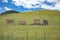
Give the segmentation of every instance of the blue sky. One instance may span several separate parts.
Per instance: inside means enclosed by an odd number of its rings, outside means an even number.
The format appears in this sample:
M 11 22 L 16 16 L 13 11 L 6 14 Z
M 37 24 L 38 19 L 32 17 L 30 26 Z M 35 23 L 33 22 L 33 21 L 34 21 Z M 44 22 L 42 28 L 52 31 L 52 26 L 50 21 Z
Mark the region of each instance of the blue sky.
M 29 11 L 36 10 L 46 9 L 51 10 L 56 10 L 60 11 L 60 0 L 0 0 L 0 13 L 1 13 L 8 10 L 15 10 L 21 12 Z

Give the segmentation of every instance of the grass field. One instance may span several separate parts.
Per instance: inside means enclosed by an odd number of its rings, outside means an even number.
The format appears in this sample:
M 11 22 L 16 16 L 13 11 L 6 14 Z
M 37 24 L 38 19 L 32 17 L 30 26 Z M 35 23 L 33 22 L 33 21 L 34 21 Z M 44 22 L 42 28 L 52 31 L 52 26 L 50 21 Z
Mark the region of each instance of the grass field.
M 16 13 L 5 15 L 1 15 L 0 18 L 0 40 L 60 40 L 60 12 L 58 11 L 54 11 L 44 10 L 38 11 L 40 10 L 36 11 L 29 12 L 21 13 Z M 42 22 L 43 19 L 47 19 L 49 24 L 48 26 L 43 26 L 45 25 L 41 26 L 43 25 L 29 25 L 34 22 L 33 21 L 34 18 L 40 18 L 41 22 Z M 27 25 L 20 25 L 17 23 L 21 20 L 26 20 Z M 8 24 L 6 23 L 6 19 L 14 19 L 14 23 L 10 24 Z

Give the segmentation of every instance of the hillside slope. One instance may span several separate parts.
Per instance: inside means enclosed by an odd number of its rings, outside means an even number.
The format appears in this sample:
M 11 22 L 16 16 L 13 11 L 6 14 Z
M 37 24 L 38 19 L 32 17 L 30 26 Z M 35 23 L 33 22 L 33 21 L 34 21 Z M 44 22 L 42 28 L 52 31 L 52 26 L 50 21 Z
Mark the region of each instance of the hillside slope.
M 19 40 L 60 40 L 60 11 L 56 11 L 44 10 L 39 11 L 41 10 L 29 12 L 16 13 L 5 15 L 0 16 L 0 39 L 3 40 L 14 40 L 12 39 L 16 40 L 18 39 Z M 41 26 L 43 25 L 29 25 L 29 24 L 33 23 L 33 19 L 35 19 L 36 18 L 40 18 L 40 21 L 44 20 L 42 19 L 47 19 L 49 24 L 48 26 L 43 26 L 45 25 Z M 26 20 L 27 24 L 27 25 L 20 25 L 18 24 L 20 20 Z M 13 19 L 14 21 L 14 23 L 10 24 L 8 24 L 6 23 L 6 19 Z
M 16 24 L 19 20 L 25 20 L 29 23 L 27 24 L 32 23 L 33 19 L 36 18 L 40 18 L 42 22 L 43 19 L 47 19 L 48 20 L 50 24 L 59 24 L 60 22 L 60 11 L 56 11 L 44 10 L 39 11 L 41 10 L 39 10 L 37 11 L 28 12 L 22 13 L 15 13 L 6 15 L 0 16 L 0 24 L 1 22 L 0 26 L 3 22 L 4 25 L 6 19 L 11 19 L 15 20 Z

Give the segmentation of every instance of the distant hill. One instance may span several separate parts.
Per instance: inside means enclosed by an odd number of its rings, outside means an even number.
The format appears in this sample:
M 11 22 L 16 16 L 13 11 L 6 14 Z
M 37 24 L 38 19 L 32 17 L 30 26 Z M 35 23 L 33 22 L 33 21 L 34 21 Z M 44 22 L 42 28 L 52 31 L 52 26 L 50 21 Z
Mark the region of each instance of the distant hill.
M 18 11 L 10 10 L 8 11 L 6 11 L 0 14 L 6 14 L 4 15 L 8 14 L 15 13 L 20 13 Z

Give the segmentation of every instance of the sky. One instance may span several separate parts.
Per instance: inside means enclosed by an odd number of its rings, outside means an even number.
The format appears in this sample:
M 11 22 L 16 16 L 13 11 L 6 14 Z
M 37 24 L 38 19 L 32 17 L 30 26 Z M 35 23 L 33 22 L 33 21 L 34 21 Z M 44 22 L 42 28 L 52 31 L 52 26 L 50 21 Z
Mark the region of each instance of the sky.
M 45 11 L 45 9 L 50 10 L 56 10 L 60 11 L 60 0 L 0 0 L 0 14 L 5 11 L 12 10 L 18 11 L 21 12 L 26 12 L 34 10 L 40 10 L 44 9 Z

